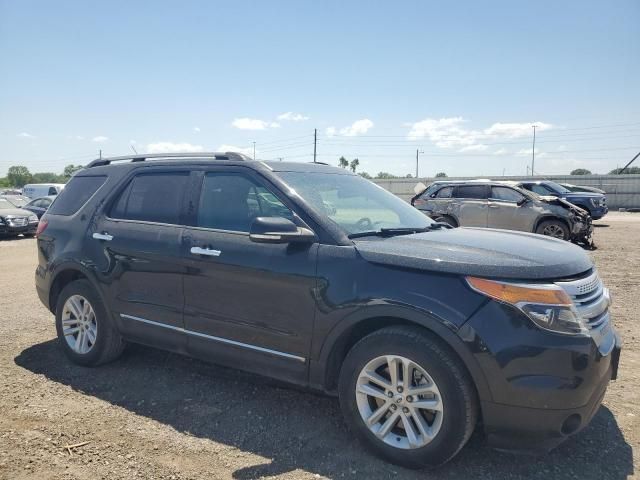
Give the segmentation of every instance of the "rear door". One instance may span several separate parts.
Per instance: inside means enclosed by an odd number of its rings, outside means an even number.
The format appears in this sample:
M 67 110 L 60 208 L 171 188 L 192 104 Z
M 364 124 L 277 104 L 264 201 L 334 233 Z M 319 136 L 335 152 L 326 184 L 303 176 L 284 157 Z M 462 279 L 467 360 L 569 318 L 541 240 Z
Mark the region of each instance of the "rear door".
M 533 208 L 533 202 L 522 203 L 525 199 L 523 195 L 517 191 L 509 187 L 503 186 L 491 186 L 491 193 L 488 204 L 488 227 L 493 228 L 505 229 L 531 232 L 538 214 Z
M 212 167 L 202 172 L 201 189 L 192 202 L 197 206 L 197 212 L 184 238 L 183 251 L 188 267 L 184 282 L 185 304 L 185 328 L 188 335 L 188 346 L 191 353 L 211 358 L 216 362 L 293 381 L 305 381 L 315 312 L 316 264 L 318 244 L 273 244 L 252 242 L 248 236 L 252 219 L 259 216 L 285 217 L 298 222 L 286 198 L 252 170 L 241 167 Z
M 140 168 L 130 176 L 106 210 L 106 214 L 99 219 L 89 241 L 93 248 L 101 250 L 101 255 L 91 258 L 103 258 L 106 263 L 103 269 L 102 285 L 106 285 L 108 301 L 115 316 L 125 334 L 138 340 L 171 349 L 184 350 L 185 342 L 182 334 L 184 298 L 183 293 L 183 278 L 185 267 L 181 253 L 185 198 L 191 178 L 190 172 L 184 169 L 167 167 L 159 168 Z
M 457 216 L 460 226 L 475 227 L 487 227 L 488 215 L 488 185 L 460 185 L 455 188 L 454 192 L 455 202 L 454 201 L 455 215 Z

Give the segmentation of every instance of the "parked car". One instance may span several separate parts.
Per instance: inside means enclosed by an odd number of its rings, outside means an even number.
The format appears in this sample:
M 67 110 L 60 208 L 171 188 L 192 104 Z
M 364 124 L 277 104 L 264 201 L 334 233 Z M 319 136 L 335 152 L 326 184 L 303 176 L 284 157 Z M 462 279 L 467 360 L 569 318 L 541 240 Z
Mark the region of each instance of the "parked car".
M 15 206 L 15 207 L 20 208 L 24 207 L 29 201 L 29 198 L 21 195 L 2 195 L 0 198 L 7 200 Z
M 556 197 L 540 197 L 530 192 L 502 182 L 471 180 L 473 181 L 439 181 L 411 199 L 411 204 L 435 220 L 454 226 L 485 227 L 530 232 L 592 245 L 592 229 L 591 220 L 586 212 L 564 200 Z
M 15 236 L 22 234 L 26 236 L 31 236 L 35 235 L 38 224 L 38 217 L 31 212 L 17 207 L 4 197 L 0 196 L 0 237 Z
M 559 183 L 559 185 L 572 192 L 581 192 L 594 193 L 607 194 L 604 190 L 599 189 L 595 187 L 585 186 L 579 186 L 567 183 Z
M 9 195 L 22 195 L 22 191 L 18 189 L 2 189 L 4 190 L 0 190 L 0 196 Z
M 51 184 L 43 183 L 41 184 L 28 184 L 23 187 L 23 194 L 31 199 L 46 196 L 54 196 L 59 194 L 64 188 L 66 184 Z
M 48 196 L 35 199 L 26 204 L 23 208 L 32 212 L 36 214 L 39 219 L 44 215 L 51 205 L 54 200 L 55 200 L 56 196 Z
M 541 196 L 550 196 L 562 198 L 579 207 L 589 212 L 593 220 L 597 220 L 605 216 L 608 211 L 605 195 L 597 193 L 581 192 L 572 192 L 564 187 L 552 181 L 523 181 L 517 183 L 517 186 L 535 193 Z
M 452 228 L 435 222 L 389 192 L 350 171 L 318 164 L 252 161 L 240 153 L 139 155 L 97 160 L 75 175 L 38 224 L 36 289 L 42 302 L 53 314 L 61 350 L 78 365 L 96 366 L 118 358 L 128 342 L 140 342 L 339 395 L 341 409 L 352 432 L 378 455 L 408 468 L 443 464 L 466 444 L 479 418 L 491 444 L 505 449 L 547 450 L 587 425 L 597 410 L 610 379 L 616 378 L 621 344 L 609 316 L 610 297 L 588 255 L 581 248 L 556 239 L 519 232 L 469 228 Z

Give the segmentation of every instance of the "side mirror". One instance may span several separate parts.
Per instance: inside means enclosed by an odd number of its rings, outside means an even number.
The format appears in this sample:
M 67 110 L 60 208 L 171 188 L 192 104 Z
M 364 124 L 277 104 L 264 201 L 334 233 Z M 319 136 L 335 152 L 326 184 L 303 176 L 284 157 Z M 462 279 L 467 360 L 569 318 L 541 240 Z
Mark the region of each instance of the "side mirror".
M 313 243 L 316 239 L 315 234 L 307 228 L 299 227 L 289 220 L 282 217 L 256 217 L 253 222 L 250 229 L 250 240 L 259 243 Z

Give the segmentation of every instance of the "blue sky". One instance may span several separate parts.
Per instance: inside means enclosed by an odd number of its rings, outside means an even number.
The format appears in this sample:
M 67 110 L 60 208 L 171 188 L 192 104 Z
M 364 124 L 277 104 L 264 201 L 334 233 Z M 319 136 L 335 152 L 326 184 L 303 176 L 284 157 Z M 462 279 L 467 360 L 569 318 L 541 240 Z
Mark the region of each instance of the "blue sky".
M 640 4 L 637 0 L 601 1 L 462 1 L 458 2 L 286 1 L 111 1 L 107 2 L 0 0 L 0 176 L 13 164 L 27 165 L 31 171 L 59 171 L 68 163 L 86 163 L 101 149 L 107 155 L 147 151 L 242 149 L 251 153 L 254 141 L 259 158 L 312 161 L 314 127 L 318 129 L 318 159 L 334 164 L 340 155 L 360 159 L 361 169 L 368 172 L 415 173 L 415 149 L 421 149 L 421 176 L 443 171 L 451 175 L 523 175 L 531 158 L 531 124 L 538 124 L 536 172 L 562 174 L 582 165 L 600 174 L 627 162 L 640 148 Z

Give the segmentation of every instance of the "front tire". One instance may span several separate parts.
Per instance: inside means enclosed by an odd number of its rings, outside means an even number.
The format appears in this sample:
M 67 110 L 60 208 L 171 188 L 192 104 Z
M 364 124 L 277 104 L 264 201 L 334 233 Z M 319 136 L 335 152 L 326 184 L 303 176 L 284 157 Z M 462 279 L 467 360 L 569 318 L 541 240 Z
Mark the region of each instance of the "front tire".
M 376 454 L 393 463 L 409 468 L 435 467 L 445 463 L 455 456 L 471 436 L 477 420 L 478 408 L 475 390 L 462 363 L 444 344 L 419 328 L 403 327 L 388 327 L 377 331 L 360 340 L 349 352 L 341 369 L 339 384 L 340 405 L 348 426 L 365 445 Z
M 569 240 L 570 234 L 568 227 L 562 221 L 558 220 L 544 220 L 537 228 L 535 233 L 563 240 Z
M 114 326 L 100 297 L 95 290 L 87 280 L 76 280 L 65 287 L 59 295 L 56 310 L 56 327 L 58 340 L 68 358 L 74 363 L 85 366 L 95 366 L 112 361 L 119 357 L 125 346 L 124 341 Z

